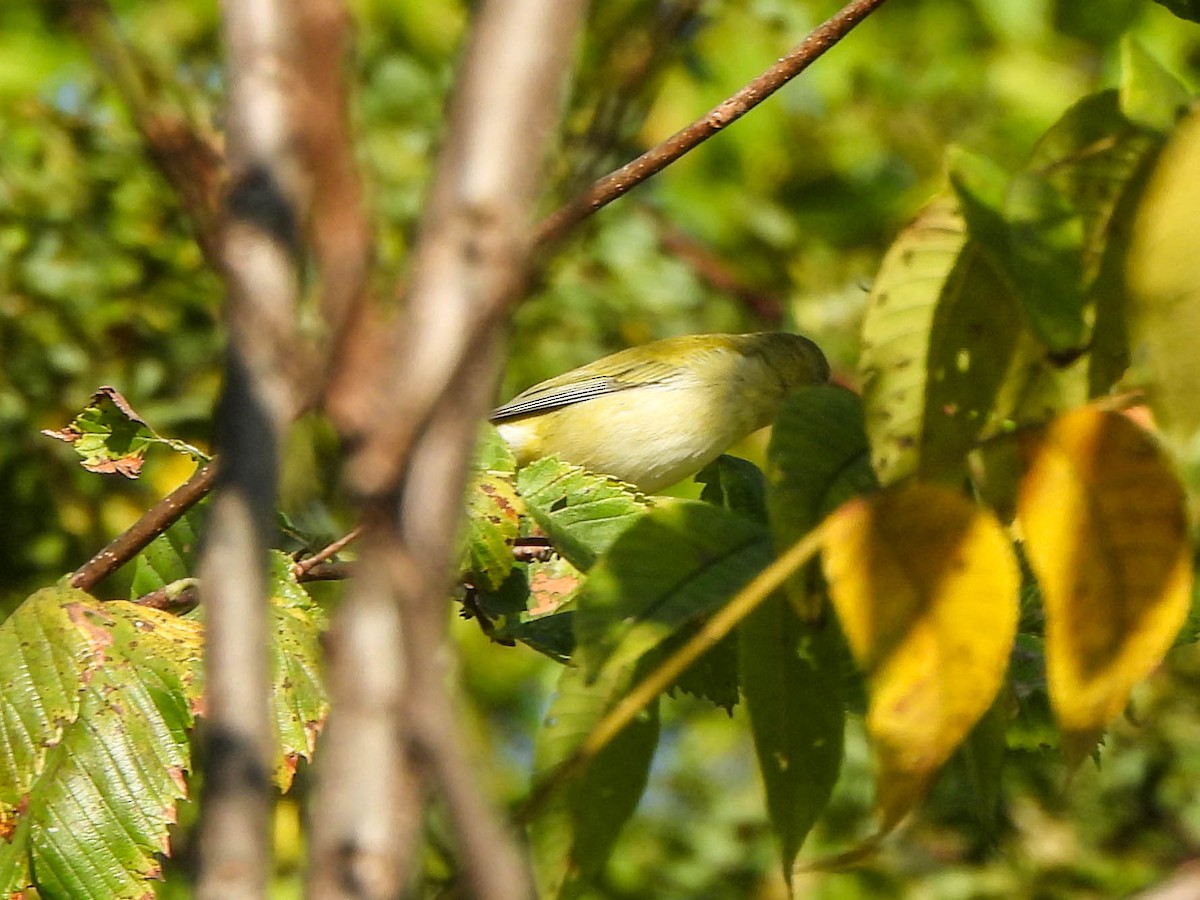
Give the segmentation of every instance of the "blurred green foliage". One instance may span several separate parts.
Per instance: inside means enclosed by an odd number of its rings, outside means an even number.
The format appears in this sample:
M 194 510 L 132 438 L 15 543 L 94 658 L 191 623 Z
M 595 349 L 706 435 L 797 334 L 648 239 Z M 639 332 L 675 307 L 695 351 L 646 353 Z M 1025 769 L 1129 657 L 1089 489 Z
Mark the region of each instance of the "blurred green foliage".
M 504 394 L 628 344 L 686 332 L 786 326 L 819 340 L 845 379 L 853 369 L 862 304 L 882 252 L 922 203 L 944 185 L 943 151 L 952 142 L 1013 169 L 1027 160 L 1035 141 L 1078 97 L 1115 83 L 1121 34 L 1131 31 L 1155 58 L 1195 87 L 1200 77 L 1200 28 L 1145 0 L 893 0 L 794 83 L 726 132 L 586 223 L 541 268 L 515 317 Z M 99 384 L 114 384 L 159 433 L 203 444 L 218 383 L 221 285 L 205 267 L 172 191 L 146 160 L 125 114 L 51 4 L 7 0 L 0 13 L 0 610 L 76 566 L 187 473 L 175 463 L 150 464 L 141 482 L 85 473 L 69 451 L 38 434 L 67 423 Z M 850 874 L 799 876 L 797 894 L 821 898 L 1108 897 L 1160 880 L 1193 855 L 1200 840 L 1199 657 L 1192 646 L 1137 697 L 1138 722 L 1118 725 L 1098 768 L 1084 767 L 1067 788 L 1062 768 L 1034 749 L 1011 765 L 998 831 L 979 824 L 951 772 L 914 826 L 888 843 L 881 856 Z M 783 54 L 836 6 L 814 0 L 613 0 L 594 4 L 545 208 L 697 117 Z M 641 807 L 592 897 L 783 897 L 745 722 L 683 697 L 663 704 L 663 742 Z M 434 153 L 467 3 L 357 1 L 356 117 L 376 227 L 381 288 L 400 278 Z M 473 712 L 477 752 L 500 793 L 516 801 L 526 789 L 534 730 L 557 667 L 528 650 L 490 645 L 469 622 L 459 629 L 462 689 Z M 214 118 L 221 99 L 215 4 L 198 0 L 113 3 L 128 38 L 164 82 L 177 83 L 190 108 Z M 804 855 L 840 849 L 867 830 L 871 780 L 861 733 L 852 724 L 839 786 Z M 322 468 L 326 444 L 296 441 L 288 511 L 321 517 L 334 475 Z M 280 897 L 295 890 L 296 831 L 282 826 Z

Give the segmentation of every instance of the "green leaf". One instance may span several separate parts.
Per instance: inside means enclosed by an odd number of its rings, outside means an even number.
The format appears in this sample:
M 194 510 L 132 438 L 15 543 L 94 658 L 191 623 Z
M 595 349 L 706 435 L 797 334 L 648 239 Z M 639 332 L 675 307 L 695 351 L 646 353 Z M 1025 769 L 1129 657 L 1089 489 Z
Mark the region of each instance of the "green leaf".
M 840 387 L 812 386 L 798 390 L 782 405 L 768 447 L 769 519 L 776 548 L 789 547 L 816 526 L 823 517 L 851 497 L 878 487 L 870 462 L 870 449 L 865 431 L 862 401 L 858 396 Z M 813 603 L 816 566 L 810 565 L 789 580 L 786 590 L 797 609 L 808 609 L 816 619 L 820 603 Z
M 704 485 L 701 495 L 701 500 L 729 510 L 757 522 L 766 523 L 766 494 L 764 477 L 758 467 L 746 460 L 728 455 L 721 455 L 697 474 L 694 480 Z
M 629 525 L 639 518 L 653 505 L 646 496 L 614 479 L 589 473 L 581 468 L 566 465 L 553 456 L 532 462 L 518 473 L 517 487 L 530 515 L 558 550 L 578 569 L 586 572 Z
M 666 692 L 673 696 L 676 690 L 710 702 L 731 714 L 739 701 L 738 646 L 735 634 L 729 634 L 708 648 L 676 681 Z M 704 623 L 700 622 L 684 626 L 648 655 L 646 660 L 663 661 L 694 637 Z
M 601 871 L 623 826 L 632 815 L 643 792 L 659 735 L 658 701 L 612 739 L 583 772 L 552 800 L 544 812 L 530 824 L 530 842 L 539 898 L 575 897 Z M 580 669 L 568 666 L 560 676 L 557 691 L 537 735 L 534 755 L 535 783 L 549 775 L 572 755 L 607 711 L 636 683 L 633 667 L 610 670 L 596 680 L 587 680 Z
M 133 480 L 139 476 L 147 448 L 154 444 L 164 444 L 201 462 L 207 462 L 207 456 L 197 449 L 180 441 L 160 437 L 133 409 L 128 402 L 114 387 L 102 386 L 92 396 L 89 403 L 69 425 L 60 430 L 42 430 L 44 435 L 72 444 L 81 458 L 81 465 L 87 470 L 104 474 L 117 473 Z
M 465 533 L 463 537 L 463 578 L 475 587 L 487 590 L 497 589 L 514 566 L 513 547 L 520 531 L 520 519 L 524 506 L 517 492 L 514 475 L 510 473 L 483 471 L 477 473 L 469 486 Z
M 790 886 L 794 860 L 808 833 L 827 804 L 838 777 L 842 756 L 845 713 L 842 692 L 845 653 L 832 620 L 819 627 L 804 626 L 786 600 L 776 595 L 752 612 L 739 626 L 739 675 L 766 795 L 766 805 L 779 843 L 783 873 Z
M 1194 22 L 1200 23 L 1200 0 L 1154 0 L 1169 10 L 1178 17 Z
M 160 873 L 159 854 L 169 853 L 168 832 L 178 801 L 186 795 L 184 776 L 191 763 L 188 734 L 199 697 L 201 634 L 197 623 L 121 601 L 102 603 L 75 589 L 59 587 L 36 592 L 0 628 L 0 676 L 7 686 L 0 705 L 0 790 L 0 890 L 11 894 L 36 884 L 43 896 L 146 897 L 147 881 Z
M 1129 34 L 1123 36 L 1121 44 L 1120 110 L 1128 120 L 1145 128 L 1169 135 L 1193 99 L 1191 94 L 1179 80 L 1164 68 Z
M 1054 184 L 1033 172 L 1022 172 L 1011 178 L 994 164 L 954 147 L 948 154 L 950 180 L 958 196 L 974 247 L 979 249 L 1000 280 L 999 291 L 1011 290 L 1035 334 L 1053 352 L 1076 350 L 1083 344 L 1086 332 L 1080 256 L 1083 240 L 1083 225 L 1079 215 Z M 984 306 L 989 301 L 980 299 L 976 304 Z
M 575 627 L 578 663 L 591 678 L 603 668 L 618 668 L 635 661 L 686 624 L 699 620 L 723 604 L 771 561 L 771 546 L 766 528 L 718 507 L 695 501 L 681 501 L 658 507 L 629 527 L 594 568 L 577 594 Z
M 203 502 L 189 511 L 156 538 L 133 560 L 134 572 L 129 599 L 134 599 L 164 588 L 168 585 L 189 577 L 195 573 L 200 536 L 203 530 L 204 510 L 207 504 Z
M 923 427 L 930 335 L 935 313 L 945 291 L 957 289 L 949 282 L 967 238 L 952 197 L 940 197 L 930 202 L 890 246 L 873 284 L 865 314 L 859 372 L 862 381 L 867 431 L 871 440 L 874 468 L 881 482 L 888 485 L 917 472 Z
M 1016 175 L 1010 182 L 1006 196 L 1005 215 L 1010 227 L 1006 274 L 1010 277 L 1030 326 L 1052 353 L 1080 350 L 1086 341 L 1087 329 L 1084 318 L 1085 298 L 1083 288 L 1082 252 L 1084 239 L 1084 223 L 1074 207 L 1052 182 L 1025 171 Z
M 322 656 L 320 637 L 327 624 L 324 611 L 296 581 L 292 571 L 292 559 L 280 551 L 272 551 L 270 579 L 272 600 L 271 693 L 274 745 L 277 749 L 274 772 L 274 782 L 284 793 L 291 787 L 298 760 L 311 760 L 317 737 L 328 715 L 329 705 L 321 675 Z
M 488 636 L 500 643 L 519 641 L 558 662 L 568 662 L 574 653 L 573 610 L 570 606 L 573 594 L 583 576 L 562 557 L 555 556 L 550 559 L 517 566 L 495 591 L 477 591 L 473 600 L 479 614 L 487 619 L 483 627 Z

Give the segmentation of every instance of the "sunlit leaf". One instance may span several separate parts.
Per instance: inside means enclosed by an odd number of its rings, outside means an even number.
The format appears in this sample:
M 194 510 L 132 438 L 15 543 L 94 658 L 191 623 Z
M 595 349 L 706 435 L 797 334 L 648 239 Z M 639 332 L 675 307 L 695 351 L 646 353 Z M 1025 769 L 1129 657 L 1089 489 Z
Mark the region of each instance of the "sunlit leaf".
M 1163 152 L 1148 185 L 1138 211 L 1128 255 L 1129 311 L 1133 364 L 1130 381 L 1143 387 L 1158 428 L 1184 465 L 1189 490 L 1196 495 L 1200 457 L 1196 439 L 1200 426 L 1200 354 L 1196 353 L 1195 335 L 1200 333 L 1200 254 L 1197 250 L 1196 210 L 1200 208 L 1200 180 L 1194 176 L 1200 169 L 1200 113 L 1193 113 L 1183 121 Z
M 485 471 L 476 474 L 469 486 L 463 550 L 463 577 L 469 584 L 486 589 L 495 589 L 504 581 L 514 564 L 513 547 L 518 536 L 523 503 L 516 490 L 515 475 Z
M 658 704 L 656 700 L 597 755 L 582 773 L 552 799 L 547 809 L 531 823 L 529 833 L 539 898 L 575 897 L 582 887 L 594 879 L 606 862 L 618 835 L 634 811 L 644 790 L 659 734 Z M 534 754 L 535 784 L 567 760 L 635 680 L 634 668 L 609 670 L 596 681 L 589 681 L 578 668 L 568 667 L 560 675 L 557 690 L 537 735 Z
M 863 326 L 862 352 L 859 367 L 875 471 L 883 484 L 890 484 L 917 470 L 922 433 L 930 333 L 935 311 L 967 238 L 952 199 L 944 197 L 931 202 L 892 244 L 872 285 Z
M 1028 468 L 1020 492 L 1019 513 L 1026 553 L 1040 585 L 1046 611 L 1046 659 L 1049 693 L 1070 755 L 1077 760 L 1089 752 L 1106 723 L 1124 708 L 1133 685 L 1156 668 L 1182 626 L 1191 601 L 1192 569 L 1182 490 L 1151 437 L 1122 415 L 1089 407 L 1064 415 L 1030 443 Z
M 290 556 L 274 550 L 271 555 L 271 625 L 273 637 L 270 658 L 272 719 L 275 754 L 274 782 L 285 793 L 291 786 L 299 760 L 311 760 L 319 733 L 329 712 L 329 704 L 321 674 L 323 658 L 320 639 L 326 625 L 325 612 L 294 578 Z
M 866 723 L 878 767 L 876 803 L 884 832 L 893 827 L 920 801 L 937 771 L 995 699 L 1001 685 L 1017 627 L 1019 574 L 1013 551 L 1002 528 L 988 512 L 947 489 L 921 485 L 851 501 L 827 520 L 824 568 L 833 602 L 854 658 L 867 679 L 869 702 Z
M 611 478 L 592 474 L 578 467 L 567 466 L 553 456 L 532 462 L 519 472 L 517 486 L 528 512 L 554 545 L 575 567 L 587 571 L 622 532 L 652 506 L 652 502 L 640 492 Z
M 1165 69 L 1131 35 L 1125 35 L 1121 42 L 1121 67 L 1120 102 L 1122 113 L 1131 121 L 1143 127 L 1169 134 L 1192 100 L 1191 94 L 1179 80 Z
M 95 391 L 88 404 L 72 422 L 61 430 L 43 430 L 44 435 L 72 444 L 81 458 L 81 465 L 87 470 L 103 474 L 114 473 L 133 479 L 140 475 L 146 451 L 152 444 L 164 444 L 179 452 L 185 453 L 200 461 L 208 461 L 201 451 L 182 442 L 161 437 L 136 413 L 128 402 L 114 387 L 102 386 Z
M 100 603 L 82 592 L 64 587 L 42 590 L 28 599 L 0 628 L 0 677 L 6 686 L 0 706 L 0 820 L 0 891 L 12 894 L 36 883 L 43 897 L 145 897 L 148 880 L 160 873 L 159 854 L 169 853 L 168 826 L 175 821 L 177 802 L 186 795 L 185 774 L 191 764 L 188 734 L 199 698 L 201 631 L 196 623 L 122 601 Z

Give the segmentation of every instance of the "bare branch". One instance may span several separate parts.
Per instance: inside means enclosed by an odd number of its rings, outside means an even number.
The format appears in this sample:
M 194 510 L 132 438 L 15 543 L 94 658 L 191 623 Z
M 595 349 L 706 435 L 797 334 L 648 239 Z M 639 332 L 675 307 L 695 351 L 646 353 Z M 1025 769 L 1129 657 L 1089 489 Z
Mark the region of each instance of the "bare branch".
M 840 11 L 813 31 L 794 49 L 763 73 L 703 116 L 623 167 L 597 180 L 586 192 L 545 219 L 536 229 L 535 240 L 539 246 L 555 243 L 586 217 L 621 196 L 741 117 L 781 88 L 831 48 L 880 5 L 885 0 L 853 0 Z
M 481 789 L 467 758 L 445 683 L 444 656 L 452 551 L 470 449 L 494 388 L 500 356 L 498 319 L 522 286 L 530 247 L 530 219 L 545 141 L 559 107 L 559 90 L 582 12 L 582 0 L 492 0 L 481 5 L 452 105 L 449 133 L 424 216 L 394 356 L 357 369 L 357 377 L 339 382 L 329 398 L 331 411 L 356 448 L 347 473 L 351 486 L 366 498 L 364 522 L 394 536 L 385 543 L 378 534 L 368 546 L 388 550 L 363 554 L 356 584 L 339 613 L 341 634 L 362 636 L 360 645 L 339 645 L 332 664 L 334 681 L 343 690 L 357 693 L 356 672 L 388 665 L 386 641 L 361 623 L 397 600 L 403 625 L 404 731 L 391 702 L 393 694 L 380 691 L 369 722 L 341 709 L 367 709 L 363 699 L 336 693 L 318 768 L 310 891 L 321 896 L 346 896 L 359 874 L 390 852 L 407 863 L 387 810 L 378 809 L 378 772 L 395 766 L 396 745 L 354 746 L 355 729 L 402 735 L 420 770 L 430 776 L 447 802 L 470 895 L 490 900 L 523 900 L 531 894 L 523 860 Z M 351 360 L 372 337 L 359 328 L 344 357 Z M 404 869 L 387 866 L 400 880 L 387 885 L 388 895 L 399 891 Z
M 230 336 L 224 390 L 218 414 L 218 439 L 223 462 L 207 528 L 205 552 L 200 567 L 201 592 L 206 609 L 206 728 L 207 762 L 201 812 L 199 898 L 263 897 L 269 872 L 270 742 L 266 561 L 273 530 L 280 438 L 295 409 L 296 368 L 304 358 L 295 352 L 294 326 L 301 215 L 301 169 L 290 124 L 296 76 L 290 6 L 285 0 L 239 0 L 222 5 L 228 76 L 227 122 L 231 177 L 220 250 L 228 287 L 227 318 Z
M 312 556 L 296 562 L 293 566 L 293 574 L 299 580 L 303 580 L 316 567 L 332 557 L 361 536 L 363 527 L 358 526 L 340 538 L 334 541 Z M 319 580 L 314 577 L 308 580 Z
M 71 585 L 84 590 L 90 590 L 103 579 L 132 559 L 204 497 L 211 490 L 217 474 L 217 460 L 215 459 L 199 469 L 185 482 L 152 507 L 132 526 L 112 541 L 86 563 L 78 568 L 71 577 Z
M 348 89 L 348 56 L 352 37 L 348 13 L 342 0 L 300 0 L 295 5 L 301 56 L 301 99 L 297 108 L 302 146 L 312 178 L 312 193 L 309 225 L 313 247 L 322 281 L 322 312 L 329 334 L 321 365 L 322 382 L 329 359 L 337 354 L 348 326 L 357 316 L 363 297 L 372 250 L 370 225 L 364 213 L 363 186 L 356 162 L 351 131 Z

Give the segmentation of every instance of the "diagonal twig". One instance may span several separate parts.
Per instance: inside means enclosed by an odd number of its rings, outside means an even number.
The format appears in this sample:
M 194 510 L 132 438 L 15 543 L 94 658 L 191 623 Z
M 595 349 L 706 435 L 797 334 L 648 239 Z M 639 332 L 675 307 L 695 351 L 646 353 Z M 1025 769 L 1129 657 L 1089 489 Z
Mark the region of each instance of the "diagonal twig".
M 852 0 L 843 9 L 815 29 L 789 53 L 730 97 L 669 138 L 619 169 L 597 180 L 584 193 L 543 220 L 535 231 L 535 241 L 540 246 L 550 245 L 561 239 L 578 223 L 602 207 L 620 197 L 741 117 L 781 88 L 831 48 L 886 0 Z

